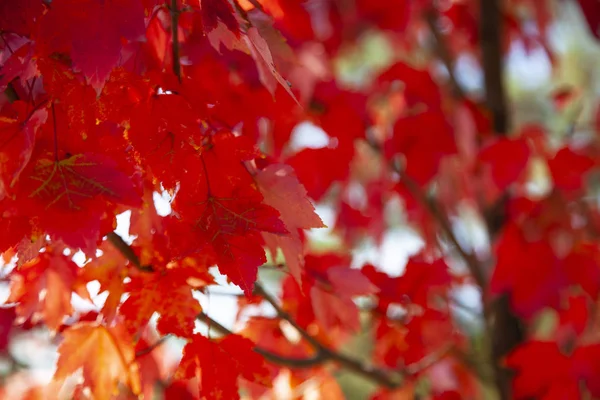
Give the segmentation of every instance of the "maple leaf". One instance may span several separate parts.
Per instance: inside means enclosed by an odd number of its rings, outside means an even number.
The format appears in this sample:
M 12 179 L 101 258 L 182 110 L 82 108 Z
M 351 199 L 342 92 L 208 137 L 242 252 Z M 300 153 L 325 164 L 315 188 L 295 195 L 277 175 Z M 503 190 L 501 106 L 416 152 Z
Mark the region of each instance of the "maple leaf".
M 392 278 L 382 271 L 377 271 L 373 265 L 365 265 L 362 269 L 363 274 L 367 277 L 379 288 L 378 299 L 378 307 L 384 313 L 386 313 L 389 305 L 393 303 L 405 305 L 409 303 L 415 304 L 424 307 L 430 307 L 435 295 L 441 296 L 445 296 L 450 287 L 452 280 L 448 267 L 442 258 L 434 261 L 425 261 L 423 257 L 418 255 L 410 258 L 405 268 L 403 275 Z
M 181 161 L 198 154 L 198 146 L 202 143 L 198 118 L 188 102 L 181 96 L 170 94 L 155 94 L 149 98 L 147 102 L 141 103 L 133 109 L 131 117 L 131 127 L 129 131 L 129 137 L 136 149 L 148 164 L 153 173 L 160 179 L 166 189 L 173 189 L 181 175 L 185 173 L 187 165 Z
M 71 301 L 72 293 L 76 293 L 81 297 L 92 302 L 83 281 L 80 277 L 80 270 L 75 263 L 62 254 L 57 254 L 50 249 L 41 254 L 35 259 L 18 267 L 11 275 L 11 287 L 8 302 L 18 303 L 17 310 L 18 315 L 26 319 L 33 317 L 35 313 L 39 312 L 47 325 L 51 330 L 56 330 L 63 322 L 64 317 L 72 315 L 74 311 Z
M 28 79 L 29 80 L 39 75 L 34 57 L 34 46 L 32 42 L 27 41 L 14 50 L 11 55 L 0 68 L 0 90 L 4 91 L 15 78 L 19 78 L 20 82 L 28 87 L 29 91 L 29 98 L 34 99 L 33 86 L 28 86 Z
M 566 192 L 580 190 L 583 186 L 585 182 L 584 178 L 590 169 L 594 167 L 596 163 L 592 158 L 584 154 L 580 154 L 566 147 L 559 150 L 553 158 L 547 162 L 554 182 L 555 187 Z
M 143 198 L 143 203 L 142 207 L 132 210 L 129 229 L 130 235 L 135 236 L 134 247 L 139 250 L 139 260 L 141 265 L 152 265 L 152 263 L 158 261 L 159 264 L 164 265 L 169 253 L 167 246 L 167 239 L 164 234 L 163 218 L 158 215 L 153 197 L 154 193 L 149 187 L 146 187 Z
M 222 21 L 227 27 L 231 31 L 239 35 L 239 24 L 237 21 L 233 8 L 229 2 L 217 0 L 201 0 L 202 21 L 206 31 L 209 32 L 218 26 L 218 20 Z
M 479 155 L 479 160 L 491 170 L 492 178 L 498 189 L 503 190 L 518 179 L 525 169 L 528 163 L 530 155 L 530 151 L 525 139 L 518 139 L 512 140 L 504 138 L 495 142 L 481 151 Z M 506 156 L 510 154 L 510 157 Z
M 282 330 L 282 324 L 279 319 L 263 317 L 251 317 L 246 323 L 244 328 L 239 334 L 249 339 L 258 346 L 262 348 L 284 356 L 292 358 L 296 357 L 298 358 L 314 356 L 314 350 L 310 345 L 303 341 L 299 343 L 291 343 Z
M 277 248 L 281 248 L 290 271 L 295 278 L 300 281 L 302 268 L 304 264 L 302 242 L 298 232 L 299 229 L 321 228 L 326 227 L 315 211 L 314 207 L 308 198 L 306 191 L 296 177 L 291 167 L 281 164 L 277 165 L 270 165 L 258 173 L 255 178 L 264 197 L 264 203 L 278 210 L 280 217 L 290 234 L 289 236 L 281 236 L 268 233 L 262 234 L 273 255 Z
M 97 281 L 101 284 L 98 293 L 109 292 L 102 308 L 102 313 L 108 325 L 113 322 L 117 314 L 117 309 L 121 302 L 122 296 L 125 292 L 125 285 L 124 280 L 128 275 L 130 269 L 126 266 L 127 261 L 123 255 L 111 244 L 107 241 L 104 241 L 99 248 L 103 253 L 100 257 L 95 258 L 85 265 L 82 271 L 82 279 L 87 282 L 93 281 Z
M 189 276 L 175 268 L 158 273 L 146 274 L 134 278 L 126 287 L 129 296 L 119 308 L 119 313 L 125 317 L 125 324 L 132 335 L 146 326 L 155 312 L 160 314 L 157 325 L 157 329 L 164 334 L 172 333 L 182 337 L 191 337 L 195 326 L 195 320 L 202 309 L 198 301 L 193 297 L 191 288 L 186 282 Z M 164 294 L 168 293 L 167 299 Z
M 137 369 L 133 344 L 130 338 L 126 336 L 118 326 L 110 328 L 94 323 L 79 323 L 63 330 L 63 340 L 58 348 L 59 357 L 53 380 L 63 380 L 81 368 L 83 372 L 83 384 L 90 387 L 96 400 L 108 400 L 112 398 L 118 383 L 125 383 L 135 395 L 140 392 L 140 381 Z
M 38 41 L 44 44 L 46 53 L 69 51 L 75 68 L 82 71 L 92 86 L 98 90 L 102 88 L 111 71 L 118 63 L 122 47 L 122 39 L 135 40 L 142 38 L 145 32 L 144 11 L 141 2 L 134 0 L 86 0 L 82 2 L 77 0 L 58 0 L 53 2 L 50 12 L 42 18 Z
M 36 134 L 39 127 L 45 122 L 48 115 L 47 111 L 43 108 L 35 110 L 31 114 L 27 113 L 27 106 L 25 102 L 18 101 L 2 109 L 2 114 L 0 117 L 0 199 L 4 196 L 9 189 L 15 184 L 24 169 L 30 160 L 33 152 Z
M 456 152 L 456 146 L 454 141 L 452 127 L 440 111 L 428 110 L 424 112 L 411 114 L 400 117 L 394 126 L 394 135 L 385 145 L 385 153 L 389 158 L 397 154 L 403 154 L 405 173 L 421 185 L 426 184 L 437 174 L 442 158 Z
M 586 384 L 593 395 L 597 396 L 600 392 L 594 376 L 600 371 L 600 365 L 597 358 L 600 350 L 600 346 L 596 343 L 577 346 L 570 355 L 563 353 L 558 343 L 547 341 L 533 340 L 523 344 L 507 357 L 507 365 L 517 371 L 517 375 L 513 383 L 513 390 L 515 398 L 520 399 L 533 397 L 540 398 L 580 398 L 582 394 L 580 382 Z
M 361 16 L 365 19 L 374 23 L 380 28 L 386 30 L 391 30 L 404 31 L 410 20 L 410 16 L 412 5 L 408 4 L 396 4 L 387 0 L 358 0 L 356 5 Z
M 266 385 L 268 384 L 268 372 L 265 367 L 263 358 L 253 351 L 253 342 L 238 335 L 229 335 L 219 340 L 211 340 L 196 333 L 184 348 L 183 355 L 176 377 L 183 378 L 198 378 L 200 386 L 200 395 L 209 400 L 216 399 L 240 399 L 237 382 L 239 377 Z
M 310 299 L 312 307 L 316 319 L 328 332 L 337 328 L 343 330 L 358 331 L 360 324 L 358 310 L 353 301 L 354 297 L 376 293 L 378 290 L 360 270 L 349 268 L 350 261 L 348 257 L 332 253 L 327 253 L 319 255 L 307 255 L 302 282 L 302 289 Z
M 253 58 L 255 59 L 261 81 L 273 96 L 279 83 L 283 87 L 290 96 L 297 101 L 295 96 L 292 92 L 289 84 L 281 75 L 275 67 L 272 54 L 268 44 L 255 27 L 251 27 L 242 38 L 247 45 Z
M 30 164 L 21 178 L 18 190 L 23 194 L 29 207 L 39 210 L 39 219 L 41 227 L 51 235 L 61 239 L 71 247 L 83 249 L 87 253 L 93 255 L 99 237 L 101 217 L 114 203 L 138 206 L 140 199 L 135 186 L 130 177 L 120 170 L 117 162 L 102 154 L 94 153 L 76 154 L 64 159 L 57 159 L 54 152 L 47 151 L 38 155 Z
M 277 88 L 280 84 L 295 102 L 299 103 L 295 96 L 291 90 L 290 85 L 277 70 L 269 45 L 261 35 L 256 27 L 252 26 L 246 32 L 241 34 L 241 37 L 226 28 L 219 22 L 215 28 L 209 33 L 209 39 L 214 48 L 219 51 L 222 42 L 228 49 L 241 51 L 251 55 L 255 62 L 259 74 L 260 80 L 270 93 L 274 96 Z
M 344 146 L 333 148 L 304 149 L 287 159 L 286 163 L 292 166 L 299 180 L 305 187 L 309 196 L 316 201 L 320 201 L 334 182 L 346 180 L 349 175 L 349 170 L 348 165 L 354 155 L 354 150 L 353 146 Z M 333 159 L 338 160 L 333 164 L 328 161 Z
M 257 151 L 242 137 L 235 137 L 230 134 L 222 134 L 214 138 L 210 148 L 204 151 L 199 159 L 200 168 L 198 181 L 190 184 L 183 182 L 181 190 L 173 204 L 174 209 L 183 217 L 180 222 L 172 224 L 167 233 L 181 249 L 190 248 L 199 251 L 205 246 L 207 252 L 211 252 L 221 272 L 226 275 L 234 283 L 242 288 L 247 295 L 251 295 L 253 285 L 256 279 L 258 267 L 267 261 L 260 232 L 264 231 L 279 234 L 288 234 L 287 230 L 279 218 L 277 210 L 263 203 L 263 198 L 242 162 L 255 157 Z M 191 232 L 196 239 L 192 243 L 186 238 Z
M 497 264 L 492 276 L 490 287 L 492 293 L 510 292 L 512 305 L 518 314 L 525 317 L 530 317 L 541 308 L 545 306 L 557 306 L 559 299 L 560 289 L 566 284 L 560 262 L 549 242 L 542 239 L 531 242 L 525 239 L 525 234 L 515 224 L 511 224 L 505 228 L 496 250 L 497 258 Z M 536 286 L 532 287 L 530 280 L 531 275 L 536 277 Z
M 24 0 L 19 2 L 6 1 L 0 2 L 0 30 L 7 32 L 12 32 L 22 36 L 28 36 L 35 27 L 36 25 L 36 19 L 40 17 L 44 10 L 43 4 L 36 0 Z

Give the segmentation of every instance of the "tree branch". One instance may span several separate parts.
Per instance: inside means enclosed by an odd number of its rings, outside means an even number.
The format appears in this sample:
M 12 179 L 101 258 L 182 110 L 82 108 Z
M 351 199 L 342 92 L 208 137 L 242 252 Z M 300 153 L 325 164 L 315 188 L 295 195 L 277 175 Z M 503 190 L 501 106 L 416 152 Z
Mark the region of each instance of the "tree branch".
M 311 346 L 317 350 L 323 348 L 322 344 L 319 342 L 307 332 L 286 312 L 280 307 L 276 299 L 272 295 L 267 292 L 259 282 L 255 282 L 254 291 L 256 294 L 264 298 L 275 310 L 279 318 L 284 320 L 291 324 L 298 332 Z
M 487 280 L 483 271 L 482 265 L 472 253 L 468 252 L 462 247 L 452 229 L 452 226 L 445 213 L 441 210 L 439 205 L 432 199 L 427 197 L 415 181 L 410 177 L 396 168 L 396 172 L 400 174 L 400 179 L 404 184 L 412 195 L 422 204 L 426 207 L 431 216 L 437 221 L 440 226 L 442 231 L 452 244 L 466 263 L 470 273 L 481 290 L 484 294 Z
M 274 297 L 267 292 L 260 283 L 255 282 L 255 292 L 266 300 L 275 310 L 279 318 L 283 319 L 292 325 L 299 333 L 319 354 L 323 354 L 325 359 L 337 362 L 344 367 L 377 383 L 388 388 L 394 388 L 399 386 L 402 382 L 395 380 L 386 372 L 337 352 L 330 349 L 318 341 L 305 330 L 287 313 L 281 308 Z M 407 375 L 406 371 L 399 371 L 403 375 Z
M 157 340 L 157 341 L 145 348 L 136 352 L 135 357 L 136 359 L 143 356 L 148 354 L 168 340 L 171 336 L 172 335 L 168 334 L 164 336 L 163 336 Z
M 133 250 L 130 245 L 125 242 L 119 235 L 114 232 L 110 232 L 107 236 L 107 240 L 135 267 L 141 271 L 146 272 L 153 272 L 154 270 L 152 266 L 142 266 L 140 261 L 138 257 Z
M 263 297 L 276 310 L 278 317 L 290 323 L 311 346 L 317 352 L 313 357 L 305 358 L 293 358 L 279 355 L 257 346 L 253 349 L 272 363 L 293 368 L 307 368 L 329 362 L 335 362 L 344 367 L 389 389 L 398 388 L 402 383 L 405 376 L 414 374 L 431 364 L 428 360 L 410 365 L 401 370 L 393 371 L 385 371 L 357 360 L 333 350 L 322 344 L 307 332 L 287 313 L 279 305 L 276 299 L 264 289 L 260 283 L 255 282 L 255 293 Z M 131 247 L 116 233 L 112 232 L 107 235 L 109 241 L 137 268 L 143 271 L 155 271 L 151 266 L 142 266 L 139 259 Z M 196 318 L 225 335 L 234 333 L 204 313 L 199 313 Z
M 506 136 L 510 128 L 510 124 L 505 92 L 503 70 L 502 31 L 502 12 L 500 0 L 481 0 L 480 5 L 480 40 L 485 86 L 486 103 L 493 115 L 494 128 L 498 136 Z M 501 400 L 507 400 L 511 398 L 511 386 L 512 374 L 510 370 L 502 366 L 502 360 L 508 353 L 524 340 L 525 332 L 522 321 L 512 312 L 508 296 L 506 292 L 492 303 L 486 316 L 486 323 L 491 340 L 492 361 L 494 369 L 496 386 Z M 491 237 L 495 236 L 502 228 L 506 218 L 504 214 L 505 205 L 509 197 L 505 194 L 500 200 L 486 215 L 486 221 Z
M 304 358 L 284 357 L 257 346 L 253 350 L 264 357 L 269 361 L 275 364 L 292 368 L 310 368 L 322 364 L 325 360 L 324 354 L 318 353 L 312 357 Z M 215 329 L 220 333 L 224 335 L 235 334 L 224 326 L 210 317 L 202 311 L 196 318 L 208 326 Z
M 460 244 L 445 213 L 441 210 L 439 205 L 432 199 L 428 198 L 416 182 L 411 177 L 404 173 L 397 163 L 392 162 L 390 165 L 391 170 L 400 175 L 400 179 L 405 185 L 409 192 L 427 209 L 430 214 L 438 223 L 442 231 L 449 239 L 465 262 L 470 273 L 480 289 L 486 338 L 488 339 L 496 337 L 493 324 L 493 315 L 487 305 L 487 281 L 482 264 L 474 255 L 466 251 Z M 492 353 L 489 358 L 493 365 L 493 379 L 497 384 L 499 391 L 501 386 L 498 384 L 499 368 L 500 364 L 494 353 L 494 340 L 492 339 L 491 344 L 488 348 L 492 349 Z M 381 156 L 383 152 L 380 145 L 372 138 L 367 137 L 367 142 L 371 148 Z
M 438 223 L 441 229 L 467 264 L 470 273 L 481 290 L 485 294 L 486 282 L 485 275 L 481 264 L 474 255 L 468 252 L 462 247 L 453 231 L 450 223 L 447 217 L 438 204 L 432 199 L 428 198 L 416 182 L 401 169 L 396 163 L 392 162 L 390 168 L 396 173 L 400 175 L 400 179 L 405 185 L 409 192 L 427 209 L 430 214 Z M 383 153 L 380 145 L 371 138 L 367 138 L 367 144 L 382 157 Z
M 495 131 L 500 135 L 507 135 L 509 127 L 508 114 L 506 104 L 504 83 L 503 76 L 502 41 L 502 13 L 500 0 L 482 0 L 480 3 L 480 42 L 484 74 L 486 102 L 493 115 L 493 122 Z

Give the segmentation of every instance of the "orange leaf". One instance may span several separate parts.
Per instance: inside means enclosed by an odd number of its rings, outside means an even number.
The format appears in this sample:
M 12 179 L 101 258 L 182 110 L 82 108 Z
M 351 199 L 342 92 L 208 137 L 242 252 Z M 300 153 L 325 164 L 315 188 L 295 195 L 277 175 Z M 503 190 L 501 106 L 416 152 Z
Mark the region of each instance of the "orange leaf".
M 133 343 L 118 327 L 110 328 L 94 323 L 79 323 L 67 329 L 63 332 L 64 339 L 58 349 L 59 356 L 54 380 L 63 380 L 83 367 L 84 386 L 89 386 L 94 394 L 95 400 L 110 400 L 117 389 L 117 382 L 126 384 L 135 394 L 140 393 L 140 381 L 137 369 L 137 364 L 133 363 L 135 356 Z
M 17 312 L 20 317 L 29 318 L 38 312 L 42 314 L 46 324 L 51 330 L 56 330 L 62 323 L 65 316 L 69 316 L 74 312 L 71 302 L 71 296 L 74 291 L 83 298 L 90 299 L 89 295 L 82 281 L 78 278 L 79 272 L 77 265 L 67 257 L 49 250 L 39 254 L 39 257 L 19 267 L 12 275 L 11 293 L 7 302 L 18 302 Z

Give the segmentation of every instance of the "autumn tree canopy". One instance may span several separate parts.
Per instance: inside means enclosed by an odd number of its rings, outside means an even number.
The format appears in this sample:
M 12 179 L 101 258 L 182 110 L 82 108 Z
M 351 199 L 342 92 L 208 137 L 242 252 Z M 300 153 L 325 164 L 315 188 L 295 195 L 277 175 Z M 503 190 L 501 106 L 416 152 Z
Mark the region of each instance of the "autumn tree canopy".
M 600 2 L 593 0 L 0 0 L 0 245 L 4 304 L 0 310 L 0 353 L 3 363 L 0 397 L 14 399 L 189 399 L 559 399 L 600 398 L 600 225 L 598 171 L 600 152 L 599 77 L 593 63 L 579 62 L 582 80 L 560 80 L 572 50 L 557 45 L 557 26 L 572 25 L 588 43 L 581 57 L 600 40 Z M 516 48 L 547 60 L 552 84 L 546 89 L 522 94 L 509 79 L 506 67 Z M 31 350 L 21 340 L 34 332 L 47 332 L 44 343 L 57 356 L 51 380 L 33 381 L 21 354 Z M 230 296 L 236 309 L 209 306 L 220 296 Z M 392 268 L 380 255 L 392 236 Z M 408 251 L 406 238 L 391 235 L 401 229 L 419 243 Z M 235 314 L 233 324 L 220 323 L 219 313 Z M 117 230 L 117 215 L 127 231 Z

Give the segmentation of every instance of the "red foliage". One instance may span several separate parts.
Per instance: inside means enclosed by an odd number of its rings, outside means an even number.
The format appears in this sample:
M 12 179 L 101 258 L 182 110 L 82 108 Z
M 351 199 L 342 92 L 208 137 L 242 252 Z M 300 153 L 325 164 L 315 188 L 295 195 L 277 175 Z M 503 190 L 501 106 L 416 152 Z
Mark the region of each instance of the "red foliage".
M 548 31 L 558 17 L 552 4 L 530 0 L 502 0 L 498 10 L 481 1 L 307 0 L 0 0 L 0 286 L 9 293 L 0 311 L 0 355 L 12 364 L 0 381 L 2 398 L 51 398 L 55 395 L 100 400 L 151 397 L 192 399 L 291 398 L 475 399 L 495 391 L 501 398 L 600 398 L 600 316 L 597 307 L 600 290 L 600 224 L 596 185 L 600 155 L 600 110 L 587 87 L 561 86 L 544 94 L 545 115 L 553 109 L 552 119 L 524 123 L 513 110 L 521 103 L 508 99 L 501 70 L 514 43 L 530 52 L 541 47 L 558 69 Z M 44 328 L 60 343 L 53 381 L 23 386 L 20 339 Z M 346 369 L 376 384 L 378 388 L 353 395 L 337 381 L 337 369 Z M 581 23 L 600 39 L 600 2 L 579 0 Z M 484 76 L 482 91 L 464 83 L 465 59 Z M 235 309 L 220 308 L 214 298 L 237 286 Z M 418 249 L 407 250 L 396 234 L 400 231 L 419 241 Z M 581 127 L 571 119 L 581 109 L 592 115 Z M 129 237 L 122 237 L 116 218 L 129 221 Z M 170 346 L 175 335 L 184 342 L 181 356 Z M 571 126 L 563 135 L 554 131 L 566 120 Z M 396 260 L 383 259 L 391 246 Z M 230 316 L 235 324 L 220 324 Z

